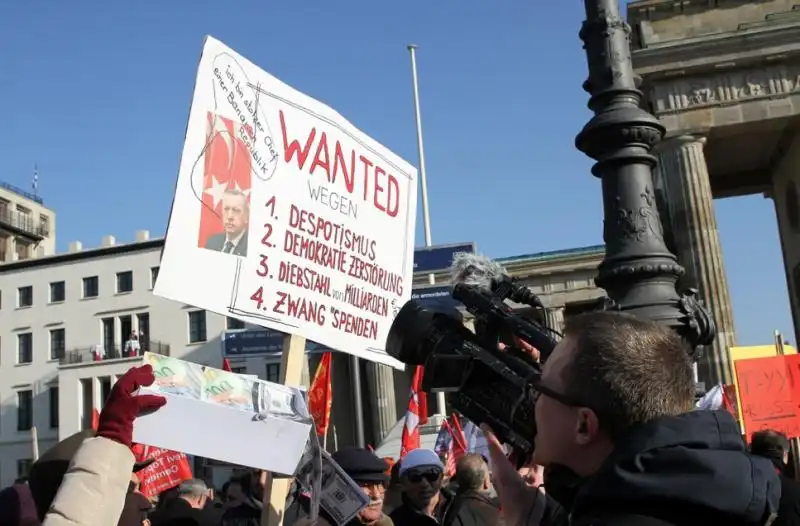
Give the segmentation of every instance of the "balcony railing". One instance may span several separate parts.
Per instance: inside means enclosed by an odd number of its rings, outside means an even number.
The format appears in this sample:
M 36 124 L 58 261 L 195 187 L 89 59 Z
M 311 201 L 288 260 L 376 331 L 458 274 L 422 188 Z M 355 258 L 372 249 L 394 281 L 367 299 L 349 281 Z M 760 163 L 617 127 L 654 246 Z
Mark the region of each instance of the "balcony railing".
M 0 187 L 1 187 L 14 193 L 29 200 L 37 203 L 43 206 L 43 201 L 41 197 L 25 191 L 15 186 L 5 182 L 0 181 Z
M 146 352 L 151 352 L 167 356 L 170 356 L 170 345 L 162 342 L 152 340 L 145 342 L 140 342 L 140 347 L 138 351 L 122 346 L 107 347 L 95 346 L 68 350 L 60 354 L 58 357 L 60 365 L 67 365 L 83 363 L 91 363 L 112 360 L 135 358 L 141 356 Z
M 49 236 L 50 232 L 49 222 L 38 221 L 38 225 L 33 217 L 29 214 L 4 207 L 0 209 L 0 225 L 19 234 L 35 240 L 40 240 Z

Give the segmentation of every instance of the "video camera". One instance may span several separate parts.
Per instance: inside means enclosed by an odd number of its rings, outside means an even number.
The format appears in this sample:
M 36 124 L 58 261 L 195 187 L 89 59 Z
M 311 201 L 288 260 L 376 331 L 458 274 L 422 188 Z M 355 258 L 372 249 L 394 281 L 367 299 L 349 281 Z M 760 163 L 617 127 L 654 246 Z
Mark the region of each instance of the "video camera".
M 487 423 L 501 441 L 511 445 L 519 459 L 528 459 L 533 452 L 536 429 L 532 386 L 542 373 L 540 363 L 518 346 L 517 338 L 537 348 L 543 362 L 556 345 L 555 332 L 538 322 L 526 319 L 514 313 L 505 300 L 509 300 L 538 309 L 543 309 L 540 299 L 526 288 L 517 284 L 495 263 L 481 256 L 459 253 L 453 263 L 454 282 L 452 297 L 463 304 L 475 318 L 475 334 L 466 328 L 457 316 L 425 309 L 412 300 L 403 306 L 394 320 L 388 335 L 386 349 L 389 355 L 406 364 L 425 366 L 423 389 L 429 392 L 446 392 L 453 408 L 476 424 Z M 502 351 L 499 347 L 500 342 L 506 346 Z

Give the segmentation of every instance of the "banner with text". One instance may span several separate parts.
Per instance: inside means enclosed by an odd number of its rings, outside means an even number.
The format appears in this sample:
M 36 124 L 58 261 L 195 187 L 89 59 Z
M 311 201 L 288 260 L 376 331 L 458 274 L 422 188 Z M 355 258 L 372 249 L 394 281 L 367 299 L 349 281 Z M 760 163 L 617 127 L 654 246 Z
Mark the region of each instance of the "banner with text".
M 411 295 L 417 194 L 417 169 L 360 131 L 332 109 L 282 83 L 212 37 L 207 36 L 200 61 L 172 209 L 155 294 L 286 333 L 297 334 L 330 348 L 402 369 L 404 365 L 385 354 L 385 340 L 395 315 Z
M 281 355 L 285 334 L 279 331 L 267 329 L 247 329 L 245 330 L 233 330 L 224 332 L 221 337 L 222 350 L 223 358 L 236 358 L 265 355 Z M 329 349 L 307 339 L 305 352 L 322 352 Z
M 735 361 L 735 366 L 743 424 L 747 442 L 753 432 L 769 429 L 778 431 L 791 438 L 800 438 L 800 383 L 800 355 L 791 355 L 739 360 Z
M 138 462 L 152 460 L 153 462 L 148 467 L 137 473 L 140 483 L 140 492 L 148 498 L 154 497 L 167 490 L 172 488 L 193 477 L 192 471 L 187 457 L 184 453 L 154 447 L 138 445 L 134 449 L 134 453 Z

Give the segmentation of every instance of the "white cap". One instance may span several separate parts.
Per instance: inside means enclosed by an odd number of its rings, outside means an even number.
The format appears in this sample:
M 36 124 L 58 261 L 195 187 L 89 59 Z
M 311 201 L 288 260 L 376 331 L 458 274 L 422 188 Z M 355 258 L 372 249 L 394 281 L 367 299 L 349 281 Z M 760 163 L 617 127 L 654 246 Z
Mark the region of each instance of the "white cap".
M 427 449 L 419 448 L 411 451 L 402 459 L 398 475 L 403 476 L 407 470 L 422 467 L 435 467 L 443 470 L 444 467 L 438 455 L 433 450 Z

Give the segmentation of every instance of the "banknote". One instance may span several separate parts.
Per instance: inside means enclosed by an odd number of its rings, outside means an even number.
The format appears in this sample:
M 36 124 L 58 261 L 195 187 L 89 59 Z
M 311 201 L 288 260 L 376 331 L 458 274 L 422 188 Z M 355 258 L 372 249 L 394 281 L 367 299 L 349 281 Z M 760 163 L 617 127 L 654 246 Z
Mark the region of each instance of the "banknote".
M 181 360 L 153 353 L 145 353 L 144 362 L 152 366 L 156 380 L 149 389 L 166 394 L 186 396 L 199 399 L 203 390 L 204 380 L 202 366 Z
M 254 412 L 260 412 L 260 408 L 263 388 L 260 381 L 245 377 L 234 373 L 208 367 L 203 372 L 203 388 L 201 400 L 239 410 Z

